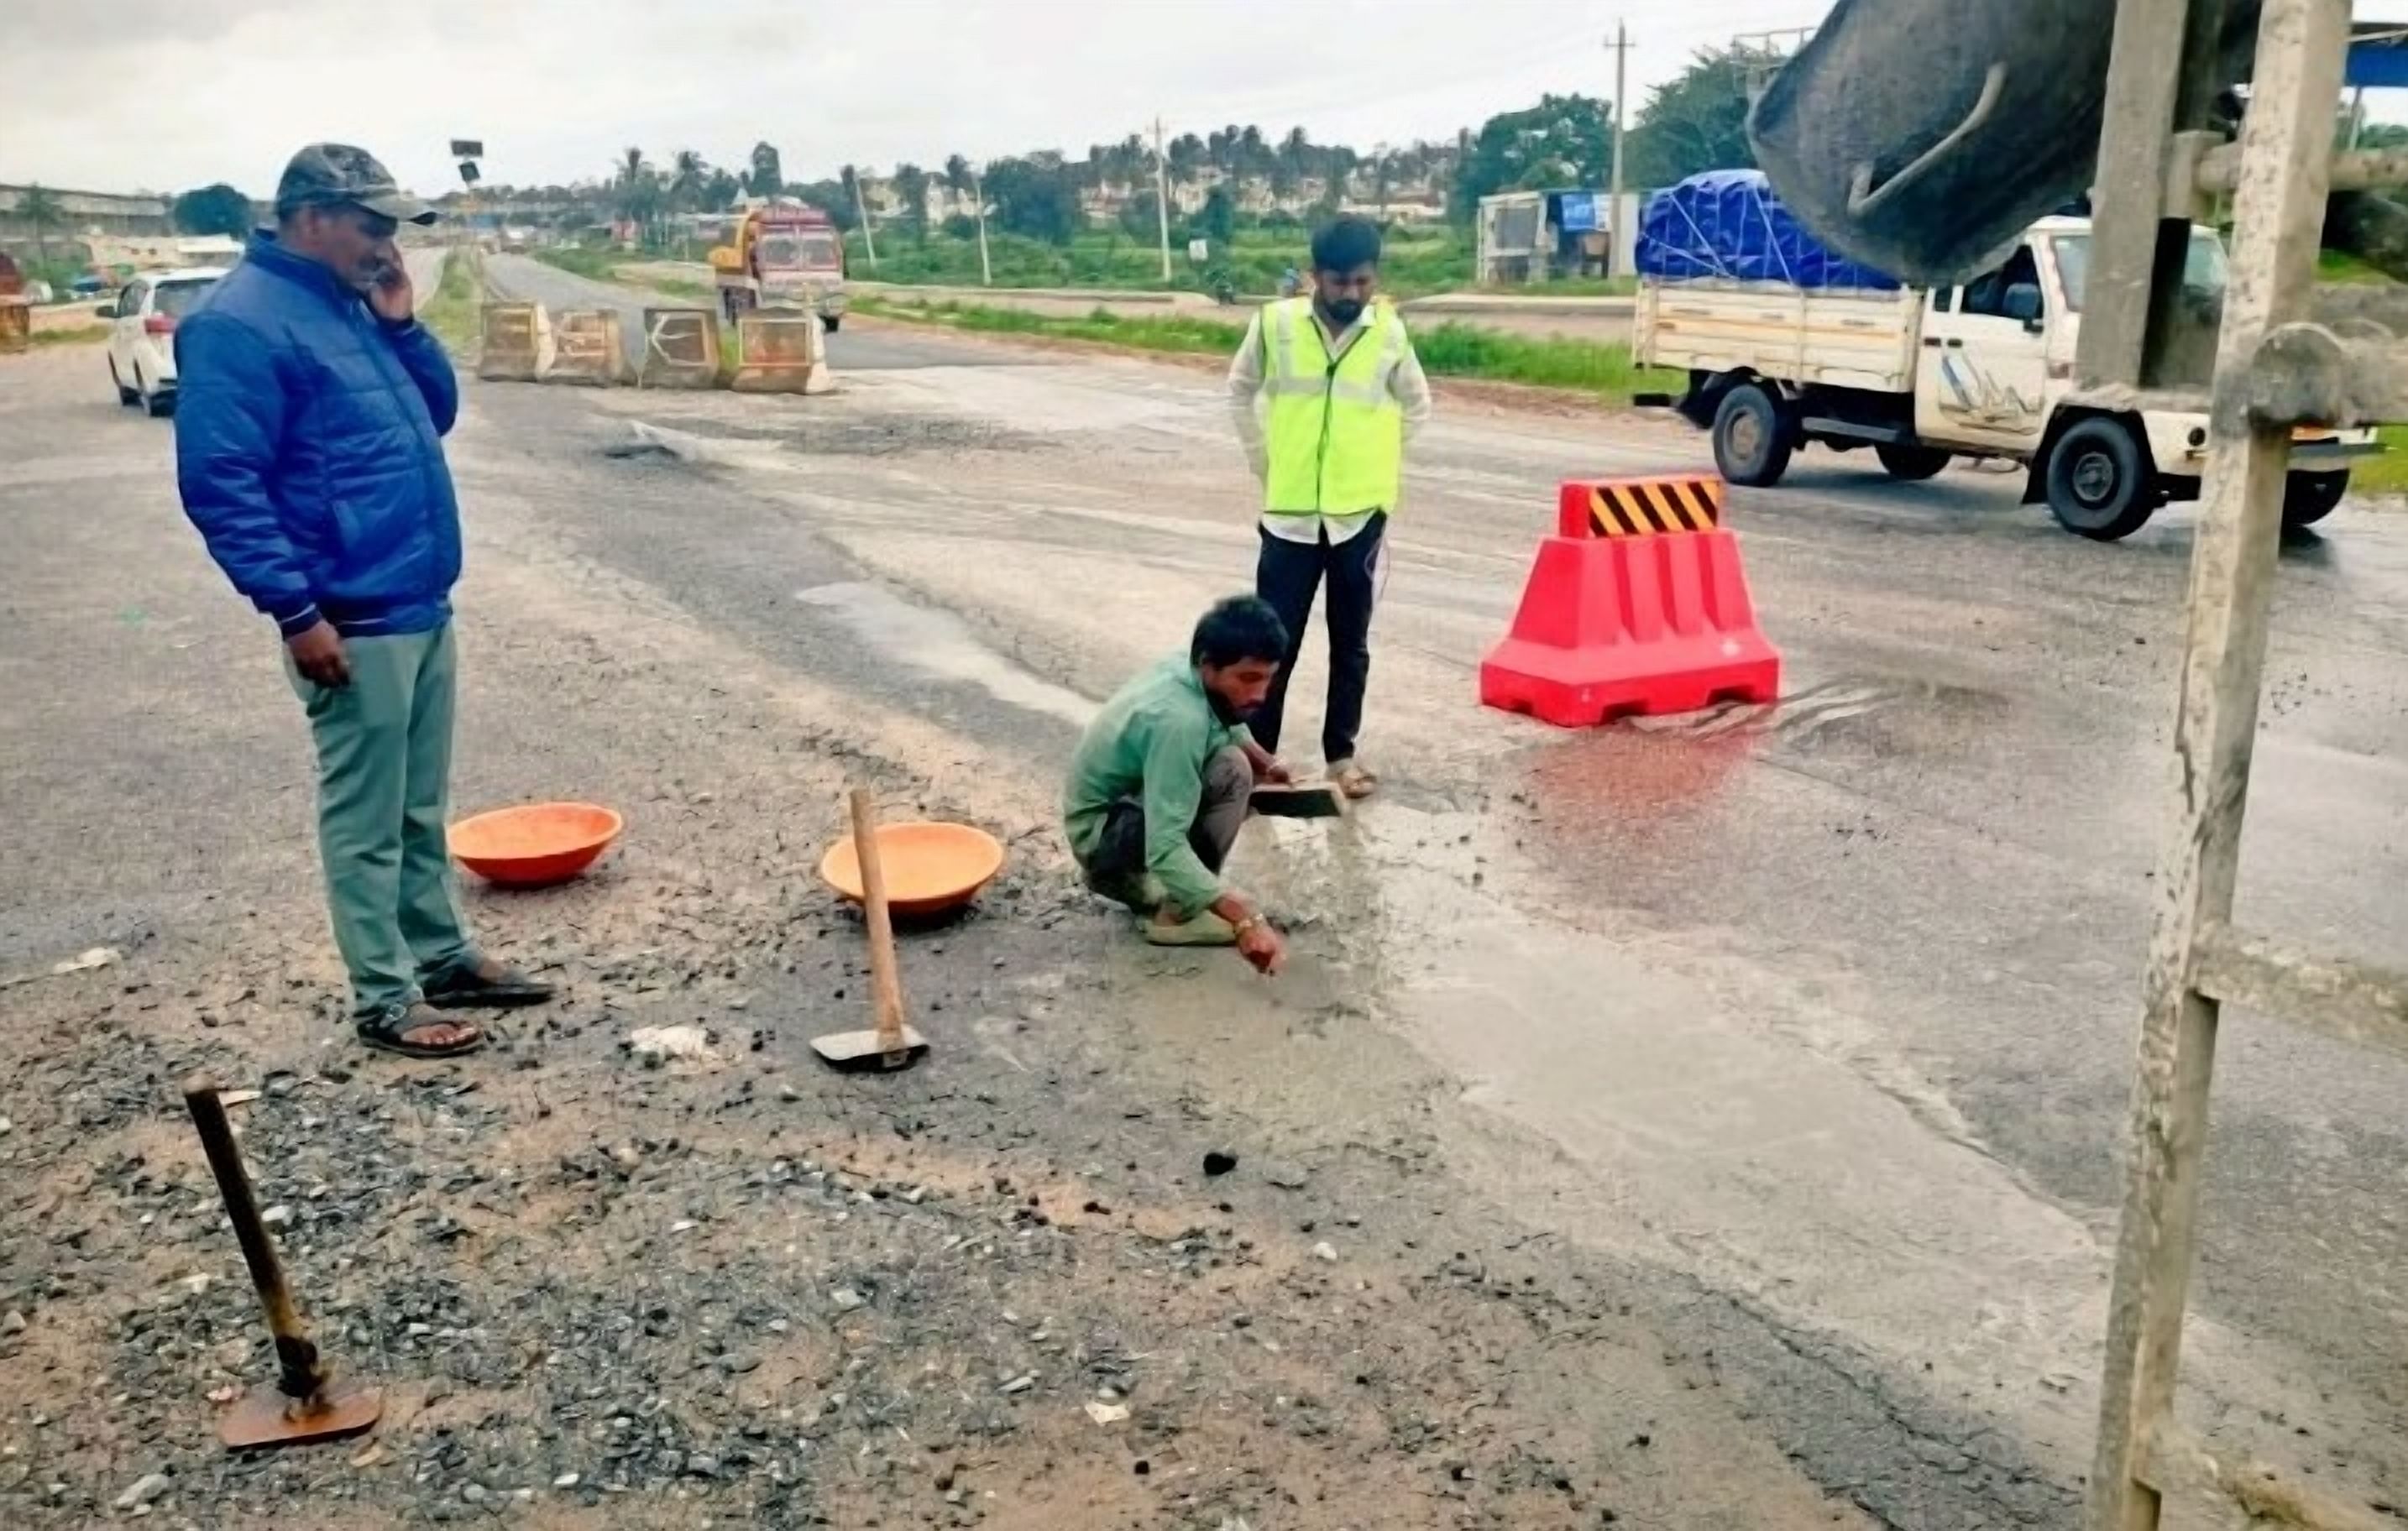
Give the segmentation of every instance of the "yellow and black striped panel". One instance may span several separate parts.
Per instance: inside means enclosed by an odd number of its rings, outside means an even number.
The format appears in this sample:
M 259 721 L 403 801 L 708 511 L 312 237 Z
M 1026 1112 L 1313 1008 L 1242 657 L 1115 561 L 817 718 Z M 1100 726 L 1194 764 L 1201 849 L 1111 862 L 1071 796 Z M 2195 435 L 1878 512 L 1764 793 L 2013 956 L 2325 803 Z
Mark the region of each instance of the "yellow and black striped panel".
M 1590 485 L 1588 510 L 1591 528 L 1597 536 L 1609 537 L 1714 529 L 1720 522 L 1726 488 L 1718 478 L 1697 476 L 1605 482 Z

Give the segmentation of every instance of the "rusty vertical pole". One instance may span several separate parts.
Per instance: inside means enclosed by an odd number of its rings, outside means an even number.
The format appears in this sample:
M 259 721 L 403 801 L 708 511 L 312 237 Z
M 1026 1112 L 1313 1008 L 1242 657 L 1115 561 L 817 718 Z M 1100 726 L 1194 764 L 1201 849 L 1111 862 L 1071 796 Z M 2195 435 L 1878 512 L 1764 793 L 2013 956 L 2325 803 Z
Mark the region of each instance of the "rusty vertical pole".
M 220 1437 L 230 1449 L 271 1447 L 352 1436 L 374 1425 L 381 1413 L 381 1396 L 375 1391 L 337 1387 L 303 1320 L 257 1205 L 255 1193 L 217 1088 L 203 1079 L 187 1081 L 182 1092 L 264 1310 L 278 1355 L 280 1375 L 276 1388 L 256 1390 L 220 1420 Z

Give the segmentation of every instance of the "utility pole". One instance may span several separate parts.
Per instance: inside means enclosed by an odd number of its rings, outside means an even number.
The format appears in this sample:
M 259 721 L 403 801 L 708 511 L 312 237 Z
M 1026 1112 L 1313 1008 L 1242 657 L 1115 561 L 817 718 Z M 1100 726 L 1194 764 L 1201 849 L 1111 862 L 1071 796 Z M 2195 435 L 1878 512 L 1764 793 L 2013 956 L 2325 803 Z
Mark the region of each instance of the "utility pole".
M 1163 122 L 1158 114 L 1154 126 L 1154 146 L 1156 150 L 1157 201 L 1162 281 L 1167 288 L 1172 281 L 1172 265 L 1169 242 L 1168 214 L 1168 186 Z
M 856 167 L 851 179 L 857 217 L 864 234 L 867 255 L 871 269 L 874 273 L 879 266 L 871 221 L 867 207 L 861 174 Z
M 992 275 L 987 236 L 986 206 L 982 184 L 982 172 L 973 174 L 973 192 L 976 207 L 979 250 L 981 261 L 982 285 L 992 287 Z
M 1610 183 L 1610 245 L 1607 275 L 1613 278 L 1624 275 L 1622 267 L 1626 231 L 1623 213 L 1624 183 L 1625 101 L 1627 54 L 1631 46 L 1624 24 L 1618 21 L 1613 41 L 1606 45 L 1615 53 L 1615 73 Z

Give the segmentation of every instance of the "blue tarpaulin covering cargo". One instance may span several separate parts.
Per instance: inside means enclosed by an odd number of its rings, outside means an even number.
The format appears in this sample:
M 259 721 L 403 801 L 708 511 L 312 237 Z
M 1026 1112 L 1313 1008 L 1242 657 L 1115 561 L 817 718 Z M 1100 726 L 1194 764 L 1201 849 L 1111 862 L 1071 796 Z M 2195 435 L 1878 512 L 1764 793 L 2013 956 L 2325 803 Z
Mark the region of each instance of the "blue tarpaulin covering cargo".
M 1636 265 L 1642 275 L 1670 281 L 1711 278 L 1752 281 L 1778 281 L 1804 288 L 1895 291 L 1901 285 L 1893 278 L 1846 260 L 1824 248 L 1783 205 L 1760 171 L 1719 170 L 1701 173 L 1652 195 L 1646 204 L 1637 245 Z

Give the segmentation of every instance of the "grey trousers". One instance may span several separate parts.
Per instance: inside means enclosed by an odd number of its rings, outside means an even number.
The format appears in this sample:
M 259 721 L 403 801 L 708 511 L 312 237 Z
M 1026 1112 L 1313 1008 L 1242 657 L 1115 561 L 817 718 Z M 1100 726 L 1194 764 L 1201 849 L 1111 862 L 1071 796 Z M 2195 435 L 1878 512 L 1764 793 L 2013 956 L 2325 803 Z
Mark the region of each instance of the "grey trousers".
M 455 893 L 447 843 L 448 793 L 455 690 L 455 649 L 449 622 L 428 633 L 346 638 L 351 682 L 341 690 L 322 687 L 301 676 L 286 655 L 287 674 L 307 709 L 319 758 L 319 843 L 336 942 L 351 977 L 355 1015 L 375 1015 L 419 998 L 420 983 L 474 960 Z
M 1197 818 L 1189 830 L 1189 845 L 1208 868 L 1217 874 L 1226 863 L 1248 814 L 1254 781 L 1253 767 L 1243 751 L 1232 745 L 1217 752 L 1206 766 Z M 1147 835 L 1142 807 L 1136 799 L 1124 799 L 1110 809 L 1093 861 L 1086 869 L 1096 890 L 1147 914 L 1154 911 L 1166 898 L 1163 889 L 1148 876 L 1145 849 Z

